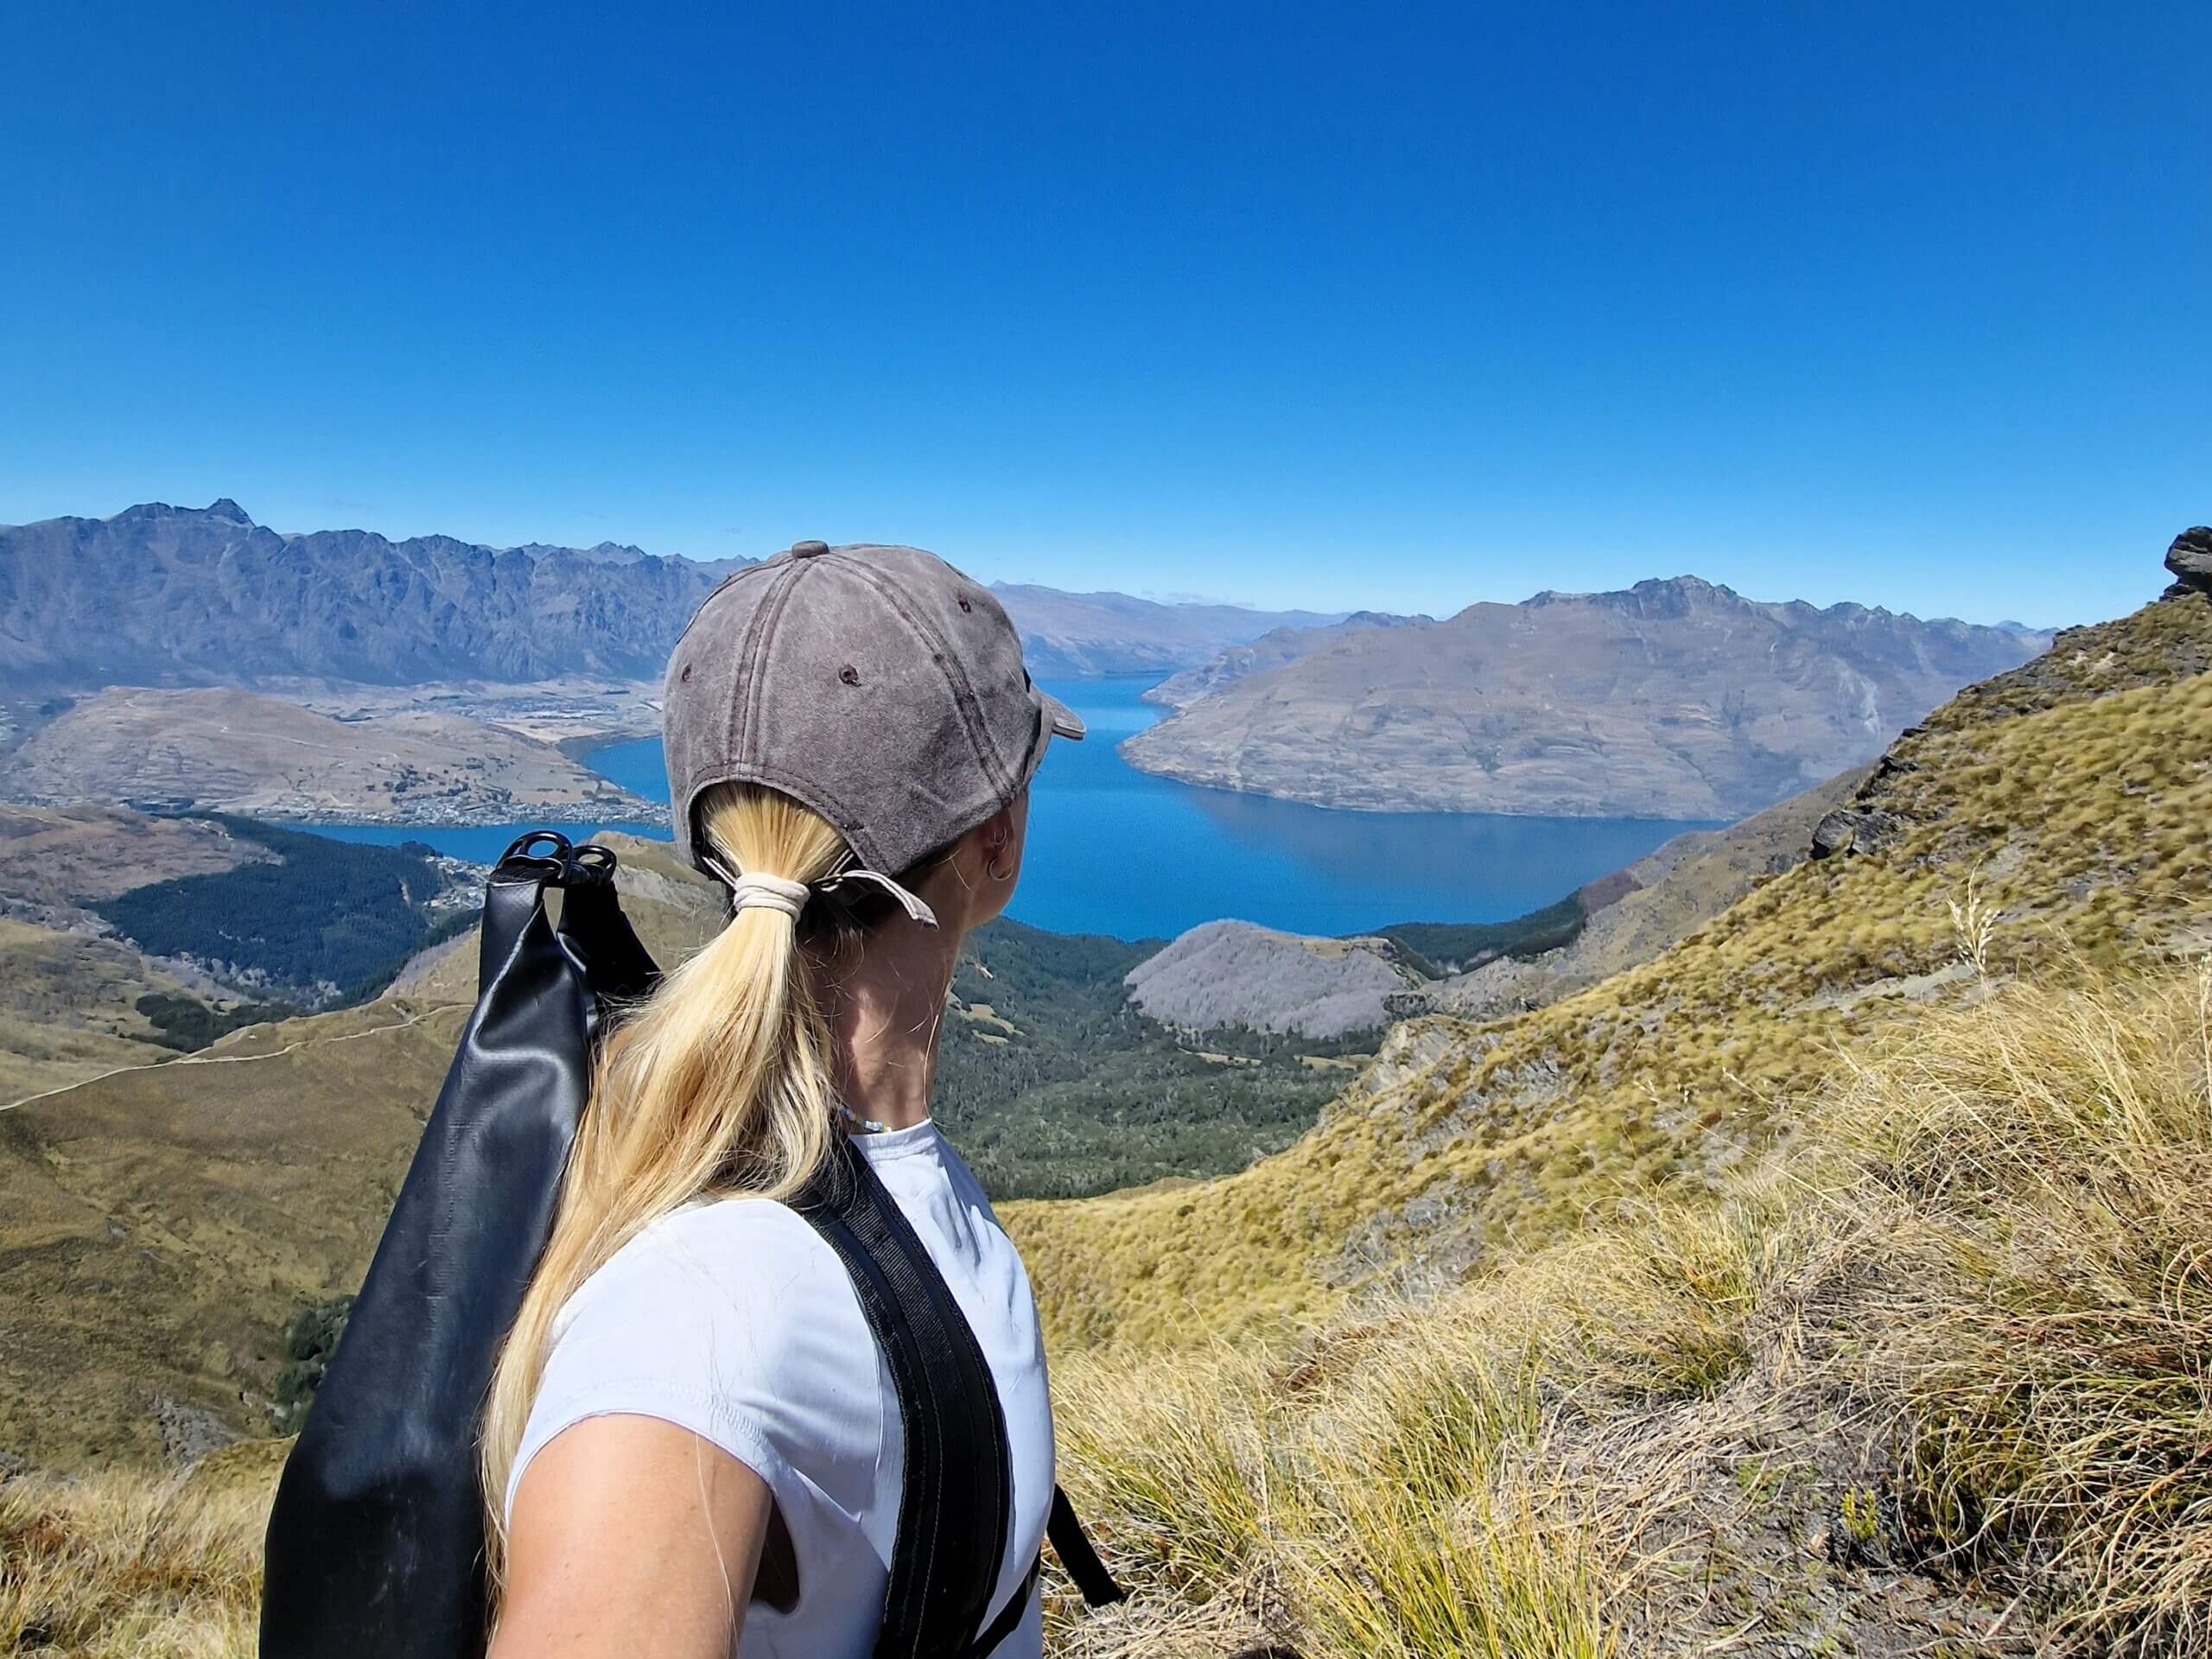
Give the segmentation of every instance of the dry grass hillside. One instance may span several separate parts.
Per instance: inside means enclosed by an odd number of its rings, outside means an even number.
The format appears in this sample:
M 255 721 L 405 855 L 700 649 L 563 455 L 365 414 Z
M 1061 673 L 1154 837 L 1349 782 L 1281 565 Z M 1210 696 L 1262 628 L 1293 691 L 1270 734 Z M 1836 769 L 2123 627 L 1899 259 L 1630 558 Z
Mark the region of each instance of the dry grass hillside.
M 208 822 L 152 818 L 97 805 L 61 809 L 0 806 L 0 1103 L 123 1067 L 154 1063 L 174 1057 L 162 1033 L 137 1007 L 143 995 L 213 998 L 212 988 L 106 935 L 111 931 L 84 906 L 149 881 L 221 872 L 273 856 L 264 849 Z
M 2113 973 L 2078 962 L 2032 981 L 1974 979 L 1986 995 L 1893 1020 L 1796 1103 L 1801 1136 L 1694 1187 L 1683 1183 L 1535 1248 L 1501 1243 L 1478 1281 L 1418 1300 L 1387 1296 L 1297 1342 L 1090 1354 L 1058 1367 L 1063 1473 L 1139 1593 L 1112 1618 L 1081 1619 L 1063 1602 L 1056 1653 L 1096 1659 L 1278 1650 L 1313 1659 L 1630 1659 L 1630 1656 L 2202 1656 L 2212 1652 L 2212 1224 L 2201 1199 L 2212 1170 L 2212 966 Z
M 1793 1102 L 1834 1071 L 1840 1054 L 1936 997 L 1963 990 L 1962 931 L 1979 963 L 2002 976 L 2080 959 L 2111 966 L 2152 964 L 2207 943 L 2212 772 L 2212 600 L 2190 594 L 2063 637 L 2046 658 L 1969 691 L 1895 747 L 1852 808 L 1870 827 L 1859 849 L 1778 874 L 1673 950 L 1581 994 L 1512 1020 L 1478 1026 L 1436 1017 L 1398 1027 L 1366 1078 L 1287 1153 L 1204 1187 L 1008 1209 L 1059 1346 L 1163 1344 L 1314 1318 L 1398 1281 L 1454 1281 L 1508 1242 L 1526 1249 L 1634 1202 L 1702 1189 L 1797 1128 Z
M 189 997 L 194 989 L 160 965 L 118 942 L 0 918 L 0 1103 L 13 1102 L 118 1069 L 159 1063 L 175 1057 L 151 1021 L 137 1009 L 140 998 L 151 995 Z
M 1866 781 L 1868 769 L 1858 767 L 1725 828 L 1678 836 L 1624 870 L 1586 889 L 1588 920 L 1569 944 L 1530 958 L 1503 957 L 1424 988 L 1420 1012 L 1446 1013 L 1462 1018 L 1489 1019 L 1555 1001 L 1652 958 L 1725 911 L 1759 882 L 1802 861 L 1816 825 Z
M 1052 1580 L 1048 1650 L 1065 1659 L 1217 1659 L 1264 1652 L 1313 1659 L 1630 1659 L 1630 1656 L 2202 1656 L 2212 1652 L 2212 1469 L 2206 1454 L 2212 1247 L 2212 965 L 2108 971 L 2077 959 L 2031 980 L 1973 974 L 1978 995 L 1896 1018 L 1796 1103 L 1802 1133 L 1765 1154 L 1534 1248 L 1503 1244 L 1476 1281 L 1415 1299 L 1395 1294 L 1283 1344 L 1225 1342 L 1078 1355 L 1056 1366 L 1062 1469 L 1134 1599 L 1090 1617 Z M 0 1648 L 19 1653 L 243 1659 L 251 1652 L 259 1541 L 278 1446 L 230 1447 L 182 1476 L 131 1471 L 0 1480 Z
M 375 1001 L 350 1009 L 247 1027 L 191 1056 L 103 1077 L 0 1113 L 0 1452 L 63 1468 L 161 1460 L 212 1438 L 267 1431 L 264 1388 L 285 1324 L 301 1306 L 359 1281 L 454 1047 L 475 988 L 472 933 Z M 626 910 L 664 961 L 691 949 L 715 921 L 714 905 L 696 882 L 672 880 L 665 849 L 624 839 Z

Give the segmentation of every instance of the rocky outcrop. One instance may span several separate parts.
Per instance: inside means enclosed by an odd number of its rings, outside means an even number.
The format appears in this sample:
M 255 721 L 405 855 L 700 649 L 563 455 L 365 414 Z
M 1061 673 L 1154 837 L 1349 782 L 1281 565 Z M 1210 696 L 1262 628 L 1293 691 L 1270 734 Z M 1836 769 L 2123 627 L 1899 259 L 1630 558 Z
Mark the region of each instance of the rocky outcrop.
M 2062 704 L 2172 682 L 2212 671 L 2212 659 L 2201 627 L 2186 623 L 2172 607 L 2212 592 L 2212 529 L 2196 527 L 2177 535 L 2166 553 L 2164 568 L 2179 578 L 2138 616 L 2058 632 L 2048 652 L 2008 672 L 1963 689 L 1957 699 L 1922 724 L 1906 728 L 1850 800 L 1825 815 L 1814 828 L 1808 851 L 1814 860 L 1881 853 L 1900 837 L 1905 823 L 1888 804 L 1895 785 L 1923 769 L 1926 740 L 1965 725 L 2033 714 Z
M 1288 934 L 1242 921 L 1224 920 L 1195 927 L 1130 971 L 1124 982 L 1133 1002 L 1146 1014 L 1173 1028 L 1196 1032 L 1236 1027 L 1326 1039 L 1383 1026 L 1390 998 L 1425 982 L 1402 962 L 1395 944 L 1384 938 L 1329 939 Z
M 1825 815 L 1815 827 L 1809 846 L 1809 856 L 1818 860 L 1851 853 L 1866 854 L 1878 850 L 1892 837 L 1897 825 L 1883 815 L 1856 806 L 1840 808 Z
M 2174 539 L 2166 554 L 2164 565 L 2177 579 L 2166 592 L 2169 598 L 2190 593 L 2212 594 L 2212 527 L 2198 526 L 2185 530 Z

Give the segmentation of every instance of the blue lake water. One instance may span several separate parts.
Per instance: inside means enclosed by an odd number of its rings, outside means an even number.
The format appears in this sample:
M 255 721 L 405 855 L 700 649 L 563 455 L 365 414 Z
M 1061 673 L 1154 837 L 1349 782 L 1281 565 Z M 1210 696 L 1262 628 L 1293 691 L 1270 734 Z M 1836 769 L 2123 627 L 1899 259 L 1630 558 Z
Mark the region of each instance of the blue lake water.
M 1041 928 L 1137 938 L 1169 936 L 1224 915 L 1310 934 L 1340 934 L 1402 922 L 1503 920 L 1554 901 L 1581 884 L 1635 861 L 1672 836 L 1701 825 L 1673 821 L 1540 817 L 1474 814 L 1353 812 L 1189 785 L 1141 772 L 1122 761 L 1114 745 L 1166 713 L 1140 700 L 1147 678 L 1046 682 L 1089 724 L 1087 741 L 1054 743 L 1033 785 L 1026 865 L 1009 914 Z M 489 862 L 527 825 L 448 829 L 332 825 L 321 833 L 358 842 L 421 841 L 454 855 Z M 658 740 L 645 739 L 602 748 L 588 759 L 593 768 L 639 795 L 665 801 L 669 791 Z M 608 824 L 661 836 L 658 829 Z

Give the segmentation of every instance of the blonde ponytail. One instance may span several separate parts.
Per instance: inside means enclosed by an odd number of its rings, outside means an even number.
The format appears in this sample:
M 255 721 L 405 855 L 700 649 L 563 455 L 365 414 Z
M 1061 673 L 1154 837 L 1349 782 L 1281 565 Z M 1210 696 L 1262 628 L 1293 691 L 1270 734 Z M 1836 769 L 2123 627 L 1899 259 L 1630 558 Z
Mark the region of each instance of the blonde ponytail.
M 503 1499 L 519 1442 L 541 1379 L 554 1319 L 570 1295 L 647 1224 L 700 1196 L 750 1194 L 780 1199 L 794 1196 L 829 1153 L 834 1133 L 827 1028 L 801 958 L 798 919 L 772 904 L 738 909 L 713 941 L 675 970 L 617 1026 L 603 1050 L 588 1106 L 573 1146 L 550 1237 L 492 1379 L 481 1448 L 489 1566 L 495 1591 L 504 1574 L 506 1538 Z M 753 785 L 721 785 L 702 794 L 698 809 L 703 848 L 731 872 L 810 883 L 831 873 L 846 847 L 830 823 L 784 794 Z

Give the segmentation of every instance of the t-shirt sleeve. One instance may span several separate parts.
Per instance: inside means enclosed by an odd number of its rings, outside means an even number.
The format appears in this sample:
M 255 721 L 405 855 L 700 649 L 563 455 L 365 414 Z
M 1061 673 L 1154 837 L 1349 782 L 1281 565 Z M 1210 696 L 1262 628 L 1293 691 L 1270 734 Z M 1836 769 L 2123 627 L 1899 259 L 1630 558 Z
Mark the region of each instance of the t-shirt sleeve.
M 818 1408 L 822 1388 L 843 1384 L 821 1352 L 820 1321 L 807 1316 L 824 1295 L 852 1294 L 834 1257 L 804 1221 L 779 1204 L 734 1199 L 683 1211 L 647 1229 L 592 1276 L 563 1308 L 504 1498 L 509 1516 L 523 1474 L 537 1452 L 569 1427 L 596 1415 L 628 1414 L 656 1418 L 690 1430 L 755 1471 L 786 1508 L 794 1499 L 792 1400 L 810 1395 Z M 845 1410 L 875 1409 L 873 1368 L 865 1380 L 868 1397 L 841 1403 Z

